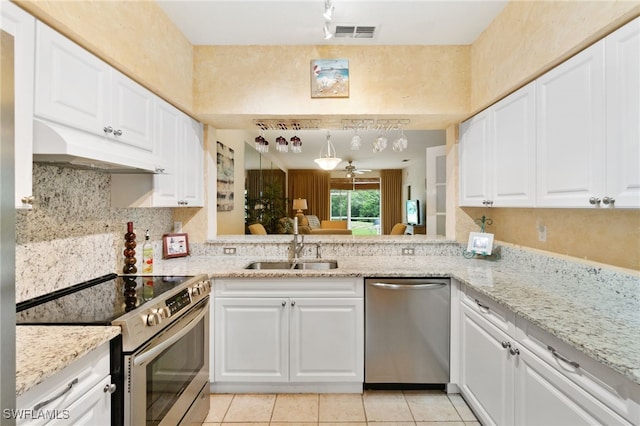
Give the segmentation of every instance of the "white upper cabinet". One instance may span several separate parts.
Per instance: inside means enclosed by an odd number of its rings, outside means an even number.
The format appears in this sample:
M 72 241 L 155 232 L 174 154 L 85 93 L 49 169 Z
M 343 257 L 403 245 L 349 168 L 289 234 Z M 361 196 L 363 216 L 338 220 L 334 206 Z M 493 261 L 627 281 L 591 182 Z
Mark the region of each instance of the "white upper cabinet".
M 56 155 L 65 155 L 92 160 L 141 169 L 152 172 L 160 166 L 153 151 L 153 107 L 155 95 L 151 92 L 43 23 L 37 22 L 36 29 L 35 74 L 35 104 L 34 108 L 35 124 L 34 154 L 36 159 L 46 161 Z
M 600 41 L 550 71 L 537 80 L 537 104 L 538 122 L 537 159 L 538 207 L 588 207 L 591 200 L 601 195 L 604 189 L 605 138 L 604 41 Z
M 461 125 L 460 160 L 461 179 L 460 198 L 460 206 L 531 207 L 535 205 L 535 83 L 531 83 L 475 116 Z
M 10 2 L 3 2 L 1 10 L 1 29 L 14 36 L 14 82 L 15 94 L 14 98 L 15 128 L 15 207 L 20 208 L 30 208 L 32 201 L 32 182 L 33 126 L 32 122 L 33 114 L 34 80 L 35 18 Z
M 460 150 L 459 154 L 460 174 L 460 206 L 478 206 L 487 205 L 489 199 L 491 198 L 489 194 L 488 175 L 489 171 L 487 165 L 489 157 L 489 141 L 488 116 L 489 112 L 485 110 L 460 125 Z
M 640 17 L 634 20 L 606 38 L 606 69 L 607 115 L 606 187 L 602 195 L 603 203 L 609 202 L 608 207 L 640 207 Z
M 157 97 L 154 103 L 155 144 L 153 150 L 162 172 L 152 176 L 136 174 L 112 174 L 112 206 L 117 207 L 202 207 L 204 203 L 204 166 L 203 125 Z

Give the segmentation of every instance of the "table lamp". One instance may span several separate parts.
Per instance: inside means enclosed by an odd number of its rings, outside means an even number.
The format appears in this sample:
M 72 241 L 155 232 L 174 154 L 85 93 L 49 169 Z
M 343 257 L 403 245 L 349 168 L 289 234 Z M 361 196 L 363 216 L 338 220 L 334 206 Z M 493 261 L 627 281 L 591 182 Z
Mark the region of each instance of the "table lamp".
M 308 209 L 306 199 L 299 198 L 293 200 L 293 204 L 292 209 L 297 210 L 295 216 L 298 217 L 299 222 L 300 220 L 304 216 L 303 211 L 304 210 Z

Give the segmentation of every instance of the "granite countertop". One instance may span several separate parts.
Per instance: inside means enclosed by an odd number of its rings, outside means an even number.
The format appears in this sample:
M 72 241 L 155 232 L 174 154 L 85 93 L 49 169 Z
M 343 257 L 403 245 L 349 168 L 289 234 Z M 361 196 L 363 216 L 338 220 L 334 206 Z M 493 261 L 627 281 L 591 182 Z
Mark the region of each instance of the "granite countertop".
M 213 278 L 350 277 L 452 277 L 488 297 L 635 383 L 640 385 L 640 277 L 636 272 L 631 274 L 611 272 L 602 268 L 576 264 L 575 268 L 559 267 L 553 260 L 533 261 L 529 258 L 512 257 L 509 261 L 502 259 L 496 262 L 478 259 L 466 259 L 460 255 L 433 255 L 389 256 L 374 252 L 374 256 L 366 255 L 338 256 L 339 268 L 334 270 L 249 270 L 243 269 L 249 262 L 282 259 L 267 256 L 203 255 L 163 260 L 159 258 L 154 267 L 154 275 L 186 275 L 207 274 Z M 49 333 L 52 327 L 18 326 L 17 331 L 16 388 L 19 395 L 102 343 L 116 336 L 120 331 L 118 327 L 56 327 L 56 333 Z M 329 255 L 325 260 L 336 260 Z
M 622 275 L 622 280 L 613 280 L 603 269 L 577 264 L 575 271 L 559 270 L 553 262 L 546 264 L 530 264 L 527 259 L 494 262 L 480 259 L 466 259 L 461 256 L 347 256 L 338 258 L 339 268 L 334 270 L 246 270 L 242 268 L 252 261 L 276 260 L 257 256 L 193 256 L 157 262 L 163 274 L 187 274 L 206 273 L 215 278 L 308 277 L 320 276 L 345 277 L 453 277 L 574 347 L 588 356 L 618 372 L 636 384 L 640 384 L 640 277 L 636 275 Z
M 120 327 L 106 326 L 35 326 L 21 325 L 16 327 L 16 396 L 20 396 L 30 389 L 63 369 L 77 359 L 85 355 L 95 348 L 108 341 L 120 334 Z

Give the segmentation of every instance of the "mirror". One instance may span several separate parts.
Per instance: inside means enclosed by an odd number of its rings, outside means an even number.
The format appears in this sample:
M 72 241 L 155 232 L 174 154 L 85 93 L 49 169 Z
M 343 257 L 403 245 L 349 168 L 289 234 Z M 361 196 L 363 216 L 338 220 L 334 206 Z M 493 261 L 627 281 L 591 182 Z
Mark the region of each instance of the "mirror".
M 245 233 L 248 234 L 248 225 L 257 222 L 262 223 L 268 233 L 276 233 L 280 224 L 280 219 L 287 215 L 286 184 L 286 173 L 267 156 L 255 150 L 254 146 L 247 142 L 245 146 Z

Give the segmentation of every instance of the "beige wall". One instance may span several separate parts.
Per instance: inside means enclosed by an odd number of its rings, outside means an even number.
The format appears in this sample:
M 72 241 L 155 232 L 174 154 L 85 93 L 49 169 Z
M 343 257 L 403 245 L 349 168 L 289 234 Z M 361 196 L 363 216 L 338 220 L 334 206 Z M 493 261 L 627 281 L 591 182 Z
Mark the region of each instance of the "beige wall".
M 195 51 L 194 75 L 195 81 L 194 105 L 200 116 L 220 128 L 246 128 L 253 118 L 262 118 L 266 116 L 328 116 L 345 115 L 351 117 L 365 114 L 371 116 L 393 115 L 410 117 L 412 128 L 439 129 L 465 115 L 469 109 L 470 78 L 469 46 L 196 46 Z M 350 96 L 346 99 L 312 99 L 310 91 L 310 60 L 321 58 L 347 58 L 349 62 Z M 342 128 L 339 120 L 334 127 Z
M 37 0 L 15 0 L 16 3 L 41 20 L 54 28 L 151 90 L 163 97 L 188 113 L 192 113 L 193 97 L 193 48 L 187 39 L 168 18 L 164 12 L 152 1 L 115 1 L 93 0 L 71 1 Z
M 640 3 L 636 1 L 600 1 L 511 1 L 491 24 L 471 46 L 471 67 L 472 81 L 470 97 L 471 111 L 476 112 L 493 103 L 604 36 L 640 14 Z

